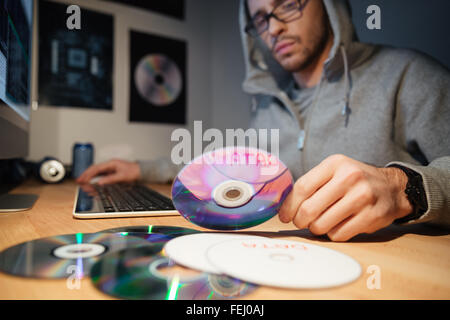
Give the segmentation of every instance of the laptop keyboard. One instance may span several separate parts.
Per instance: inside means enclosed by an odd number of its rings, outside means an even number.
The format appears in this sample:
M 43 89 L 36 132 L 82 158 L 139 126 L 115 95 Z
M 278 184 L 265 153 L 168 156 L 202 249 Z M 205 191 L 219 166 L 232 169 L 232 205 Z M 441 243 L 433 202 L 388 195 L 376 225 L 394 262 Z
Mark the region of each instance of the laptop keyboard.
M 171 200 L 155 191 L 141 185 L 114 184 L 102 186 L 94 185 L 102 204 L 105 212 L 121 212 L 144 211 L 155 211 L 176 210 Z

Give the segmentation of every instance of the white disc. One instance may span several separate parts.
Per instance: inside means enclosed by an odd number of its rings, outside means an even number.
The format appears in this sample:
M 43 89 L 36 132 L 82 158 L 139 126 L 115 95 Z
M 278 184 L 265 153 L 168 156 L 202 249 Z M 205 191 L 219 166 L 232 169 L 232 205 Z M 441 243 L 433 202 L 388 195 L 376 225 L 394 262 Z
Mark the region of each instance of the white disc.
M 353 281 L 361 275 L 361 267 L 353 258 L 331 249 L 306 243 L 265 238 L 254 238 L 252 239 L 235 239 L 222 242 L 211 247 L 207 252 L 207 259 L 218 271 L 244 281 L 262 285 L 287 288 L 300 288 L 307 289 L 332 287 L 342 285 Z
M 258 238 L 262 238 L 254 236 L 220 233 L 201 233 L 197 234 L 193 234 L 174 238 L 165 244 L 164 251 L 168 257 L 177 263 L 186 267 L 214 274 L 221 274 L 221 272 L 210 263 L 206 257 L 206 253 L 210 247 L 222 242 L 232 240 L 241 240 Z

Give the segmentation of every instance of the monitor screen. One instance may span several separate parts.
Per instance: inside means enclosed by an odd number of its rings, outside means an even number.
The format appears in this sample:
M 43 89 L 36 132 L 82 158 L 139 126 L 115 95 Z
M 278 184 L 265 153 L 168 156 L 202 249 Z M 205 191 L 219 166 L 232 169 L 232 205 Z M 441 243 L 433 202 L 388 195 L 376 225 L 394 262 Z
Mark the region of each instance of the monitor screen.
M 33 0 L 0 0 L 0 159 L 4 159 L 16 157 L 22 157 L 28 154 L 28 133 L 30 117 L 31 93 L 32 34 L 33 32 Z

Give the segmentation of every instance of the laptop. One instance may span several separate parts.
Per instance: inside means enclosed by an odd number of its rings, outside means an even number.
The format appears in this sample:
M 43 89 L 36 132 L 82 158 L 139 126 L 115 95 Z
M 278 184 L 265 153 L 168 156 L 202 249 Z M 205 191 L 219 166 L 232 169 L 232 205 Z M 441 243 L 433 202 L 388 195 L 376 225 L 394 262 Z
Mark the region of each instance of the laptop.
M 73 212 L 73 216 L 78 219 L 117 218 L 140 217 L 165 216 L 178 216 L 179 214 L 175 208 L 171 199 L 144 185 L 138 183 L 128 184 L 120 183 L 118 184 L 106 185 L 102 186 L 95 184 L 82 185 L 77 188 Z

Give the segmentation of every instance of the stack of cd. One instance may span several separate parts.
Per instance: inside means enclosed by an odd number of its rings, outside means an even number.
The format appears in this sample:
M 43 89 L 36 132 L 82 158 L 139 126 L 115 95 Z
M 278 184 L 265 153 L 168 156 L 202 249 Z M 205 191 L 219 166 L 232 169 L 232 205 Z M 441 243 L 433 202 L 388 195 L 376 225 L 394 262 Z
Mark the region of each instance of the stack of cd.
M 64 235 L 35 240 L 13 246 L 0 253 L 0 271 L 19 276 L 37 278 L 67 278 L 75 270 L 78 278 L 89 276 L 96 288 L 114 297 L 129 299 L 173 300 L 178 299 L 229 299 L 249 295 L 259 284 L 284 288 L 321 288 L 337 286 L 354 281 L 361 273 L 360 265 L 348 256 L 325 247 L 294 241 L 279 240 L 235 233 L 208 233 L 182 227 L 150 225 L 109 229 L 99 233 Z M 274 216 L 293 187 L 293 179 L 288 169 L 278 158 L 263 151 L 249 148 L 233 147 L 213 151 L 196 158 L 179 173 L 172 186 L 172 197 L 175 206 L 184 218 L 198 226 L 218 230 L 235 230 L 253 227 L 266 221 Z
M 188 271 L 175 269 L 169 275 L 162 271 L 175 266 L 174 262 L 162 254 L 155 254 L 150 247 L 144 247 L 115 252 L 106 256 L 95 264 L 92 269 L 92 281 L 97 288 L 110 295 L 121 298 L 130 299 L 169 300 L 186 300 L 229 299 L 242 296 L 253 290 L 254 286 L 230 277 L 202 272 L 193 274 Z
M 334 287 L 349 283 L 357 279 L 361 273 L 361 267 L 353 258 L 331 249 L 313 244 L 294 241 L 281 240 L 247 235 L 203 233 L 189 235 L 171 240 L 165 245 L 164 251 L 174 262 L 199 270 L 219 275 L 224 275 L 256 285 L 262 285 L 282 288 L 299 289 L 314 289 Z
M 164 245 L 178 237 L 197 234 L 201 234 L 199 231 L 182 227 L 150 225 L 146 226 L 124 227 L 105 230 L 99 233 L 62 235 L 34 240 L 16 245 L 6 249 L 0 253 L 0 271 L 12 275 L 30 278 L 49 279 L 62 279 L 74 276 L 78 279 L 90 277 L 95 287 L 103 292 L 118 298 L 131 299 L 173 300 L 178 299 L 200 300 L 213 299 L 230 299 L 242 296 L 254 290 L 255 286 L 245 282 L 227 276 L 191 270 L 178 270 L 176 265 L 163 251 Z M 163 270 L 175 269 L 168 274 Z
M 155 252 L 152 247 L 156 244 L 166 244 L 175 238 L 202 233 L 196 230 L 170 226 L 140 226 L 134 227 L 119 228 L 106 230 L 108 232 L 112 232 L 140 238 L 151 242 L 153 246 L 120 250 L 107 255 L 96 263 L 91 269 L 91 278 L 94 286 L 103 292 L 116 297 L 126 299 L 171 300 L 189 300 L 230 299 L 246 295 L 255 289 L 254 285 L 227 276 L 205 272 L 196 272 L 192 274 L 192 270 L 182 268 L 169 258 L 164 251 Z M 167 269 L 169 273 L 163 271 Z

